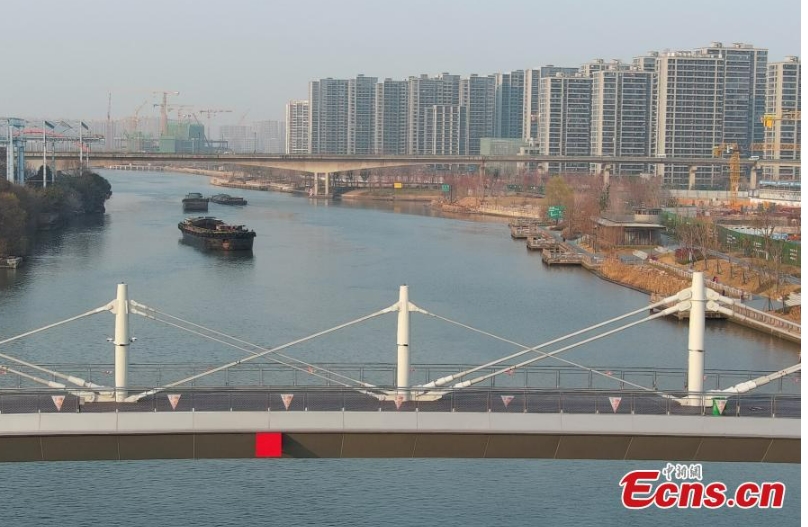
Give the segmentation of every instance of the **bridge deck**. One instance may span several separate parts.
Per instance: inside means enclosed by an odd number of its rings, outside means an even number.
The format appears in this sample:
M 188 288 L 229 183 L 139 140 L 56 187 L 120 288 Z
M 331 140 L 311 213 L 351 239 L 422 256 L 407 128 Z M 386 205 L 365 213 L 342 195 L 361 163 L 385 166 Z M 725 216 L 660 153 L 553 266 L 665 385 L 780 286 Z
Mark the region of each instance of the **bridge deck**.
M 88 403 L 80 406 L 78 397 L 67 394 L 58 409 L 51 392 L 0 394 L 0 461 L 180 458 L 256 457 L 257 434 L 277 434 L 285 457 L 499 457 L 579 459 L 635 459 L 733 461 L 800 462 L 800 397 L 781 395 L 739 396 L 728 398 L 723 415 L 713 416 L 710 408 L 682 406 L 675 401 L 648 393 L 595 391 L 563 392 L 524 390 L 481 390 L 454 393 L 432 402 L 383 400 L 350 390 L 290 388 L 286 390 L 230 389 L 171 391 L 176 407 L 167 394 L 156 394 L 137 403 Z M 615 396 L 621 397 L 615 409 L 612 405 Z

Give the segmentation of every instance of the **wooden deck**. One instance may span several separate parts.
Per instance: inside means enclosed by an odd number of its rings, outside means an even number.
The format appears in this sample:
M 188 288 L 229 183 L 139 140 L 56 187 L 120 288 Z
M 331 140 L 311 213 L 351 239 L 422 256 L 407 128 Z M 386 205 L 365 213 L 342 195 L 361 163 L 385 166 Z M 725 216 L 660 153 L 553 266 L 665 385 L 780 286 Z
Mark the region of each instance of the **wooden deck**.
M 582 265 L 584 257 L 584 255 L 579 253 L 567 250 L 562 245 L 554 249 L 546 249 L 542 250 L 542 261 L 547 265 Z
M 532 234 L 528 236 L 526 243 L 527 250 L 537 250 L 552 249 L 558 246 L 559 242 L 555 239 L 547 235 L 542 234 L 536 235 Z
M 509 224 L 511 236 L 514 239 L 527 239 L 529 235 L 530 231 L 530 227 L 526 225 L 517 225 L 511 224 L 510 226 Z

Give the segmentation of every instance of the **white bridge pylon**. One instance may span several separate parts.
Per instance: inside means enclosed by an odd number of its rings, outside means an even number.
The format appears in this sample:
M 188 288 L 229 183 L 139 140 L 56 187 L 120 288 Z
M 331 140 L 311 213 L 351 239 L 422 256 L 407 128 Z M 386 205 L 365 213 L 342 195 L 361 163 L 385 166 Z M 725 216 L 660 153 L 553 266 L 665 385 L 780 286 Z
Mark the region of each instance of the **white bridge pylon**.
M 68 319 L 0 341 L 0 346 L 78 319 L 107 311 L 115 314 L 115 334 L 112 340 L 115 352 L 115 386 L 109 387 L 93 383 L 77 377 L 60 373 L 2 353 L 0 358 L 68 382 L 77 388 L 72 388 L 63 383 L 42 378 L 6 365 L 0 365 L 0 370 L 12 373 L 55 389 L 62 389 L 80 397 L 83 401 L 112 400 L 121 403 L 138 401 L 144 398 L 256 359 L 263 358 L 383 400 L 395 400 L 397 404 L 409 400 L 437 400 L 450 391 L 457 391 L 548 358 L 606 377 L 622 385 L 671 397 L 656 390 L 614 377 L 607 373 L 558 357 L 561 353 L 649 321 L 678 312 L 689 311 L 688 368 L 688 394 L 677 399 L 681 404 L 693 406 L 710 406 L 713 397 L 744 393 L 781 377 L 801 370 L 801 364 L 722 390 L 703 392 L 705 310 L 722 311 L 734 301 L 704 287 L 703 273 L 695 272 L 691 287 L 650 305 L 534 346 L 528 346 L 424 310 L 409 301 L 408 285 L 400 286 L 398 302 L 389 307 L 273 348 L 264 347 L 166 313 L 129 299 L 127 284 L 118 284 L 116 298 L 106 305 Z M 141 393 L 129 394 L 128 377 L 129 347 L 136 339 L 129 335 L 129 314 L 136 314 L 249 353 L 246 357 Z M 397 341 L 397 375 L 394 389 L 379 387 L 283 354 L 282 350 L 391 312 L 398 312 Z M 515 346 L 519 351 L 481 365 L 419 385 L 411 385 L 409 376 L 411 360 L 410 338 L 410 316 L 412 312 L 423 314 Z M 541 349 L 653 309 L 661 309 L 656 313 L 548 352 Z M 471 377 L 476 372 L 494 367 L 494 371 Z M 525 356 L 516 363 L 512 360 Z

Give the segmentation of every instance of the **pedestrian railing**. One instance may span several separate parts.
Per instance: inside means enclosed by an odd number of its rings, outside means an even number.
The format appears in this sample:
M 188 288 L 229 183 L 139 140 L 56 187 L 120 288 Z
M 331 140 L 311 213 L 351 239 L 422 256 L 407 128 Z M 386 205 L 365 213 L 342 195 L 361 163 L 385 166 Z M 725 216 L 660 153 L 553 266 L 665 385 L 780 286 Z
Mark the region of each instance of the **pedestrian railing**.
M 705 279 L 705 286 L 718 292 L 727 297 L 743 299 L 750 297 L 750 293 L 740 289 L 720 283 L 721 282 Z M 657 268 L 684 279 L 692 280 L 693 270 L 682 268 L 654 260 L 649 259 L 645 262 L 651 266 Z
M 554 390 L 634 390 L 639 386 L 655 390 L 676 392 L 687 389 L 687 369 L 601 366 L 589 369 L 576 368 L 571 366 L 542 366 L 538 364 L 510 370 L 506 365 L 479 369 L 475 374 L 483 376 L 505 368 L 503 373 L 477 385 L 482 388 Z M 232 388 L 261 389 L 279 386 L 304 387 L 339 387 L 348 378 L 377 386 L 395 386 L 397 375 L 396 365 L 387 363 L 319 363 L 296 370 L 280 364 L 252 362 L 239 365 L 195 380 L 182 386 L 186 388 L 228 387 Z M 200 363 L 134 364 L 129 365 L 129 383 L 133 386 L 160 387 L 181 379 L 209 371 L 219 365 Z M 724 389 L 775 372 L 746 370 L 706 369 L 702 386 L 708 390 Z M 72 375 L 103 386 L 114 386 L 114 369 L 108 364 L 74 365 L 64 364 L 47 364 L 43 367 Z M 412 364 L 409 381 L 414 385 L 422 385 L 436 379 L 471 369 L 473 364 Z M 800 394 L 801 376 L 798 372 L 785 376 L 756 390 L 769 394 Z M 22 377 L 8 373 L 0 376 L 0 391 L 7 390 L 33 389 L 38 387 Z M 18 367 L 24 373 L 41 376 L 40 372 Z
M 795 395 L 713 394 L 707 393 L 694 396 L 682 392 L 665 394 L 633 391 L 593 390 L 573 390 L 569 391 L 516 389 L 450 390 L 437 400 L 421 400 L 416 397 L 418 391 L 407 394 L 388 388 L 390 394 L 379 398 L 356 390 L 297 386 L 275 389 L 256 389 L 214 388 L 186 390 L 168 390 L 132 403 L 99 402 L 81 404 L 78 396 L 60 390 L 0 391 L 0 423 L 4 415 L 40 413 L 177 412 L 247 411 L 294 412 L 462 412 L 598 414 L 789 418 L 799 419 L 801 414 L 801 398 Z M 689 397 L 696 404 L 686 405 L 681 402 L 683 397 Z

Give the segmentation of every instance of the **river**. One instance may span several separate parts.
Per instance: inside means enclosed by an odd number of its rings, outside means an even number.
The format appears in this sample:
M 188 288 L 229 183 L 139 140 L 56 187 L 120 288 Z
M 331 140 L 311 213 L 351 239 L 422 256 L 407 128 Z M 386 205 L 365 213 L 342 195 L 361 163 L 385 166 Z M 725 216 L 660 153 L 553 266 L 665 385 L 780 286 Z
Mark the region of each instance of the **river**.
M 504 222 L 437 216 L 422 204 L 326 203 L 283 194 L 228 190 L 250 201 L 244 209 L 211 204 L 209 214 L 256 230 L 253 255 L 208 254 L 180 242 L 181 198 L 188 192 L 218 193 L 204 177 L 166 173 L 100 171 L 112 183 L 113 193 L 103 217 L 82 219 L 64 230 L 39 236 L 33 257 L 19 270 L 0 273 L 0 336 L 10 336 L 88 311 L 112 300 L 117 282 L 127 282 L 131 298 L 171 314 L 264 345 L 275 346 L 382 309 L 397 301 L 399 284 L 409 284 L 411 302 L 438 314 L 531 346 L 644 306 L 648 296 L 601 280 L 582 269 L 547 268 L 519 242 L 511 240 Z M 784 481 L 788 488 L 784 510 L 656 511 L 628 512 L 620 506 L 618 481 L 628 470 L 661 466 L 656 462 L 448 460 L 285 460 L 275 463 L 235 461 L 0 464 L 0 512 L 6 525 L 38 525 L 51 521 L 77 525 L 88 516 L 105 525 L 424 525 L 645 525 L 679 525 L 688 521 L 709 522 L 716 526 L 770 522 L 791 526 L 799 523 L 799 465 L 705 464 L 705 480 L 742 481 Z M 686 368 L 687 323 L 658 319 L 570 352 L 566 358 L 591 366 Z M 5 347 L 3 352 L 41 363 L 112 363 L 112 316 L 104 313 L 44 332 Z M 707 369 L 776 370 L 798 362 L 799 346 L 725 322 L 710 322 L 705 340 Z M 395 362 L 395 315 L 384 316 L 289 350 L 298 358 L 315 362 L 388 363 Z M 414 364 L 479 363 L 514 351 L 512 347 L 430 318 L 413 315 L 412 354 Z M 131 358 L 134 363 L 225 362 L 241 356 L 235 350 L 135 317 Z

